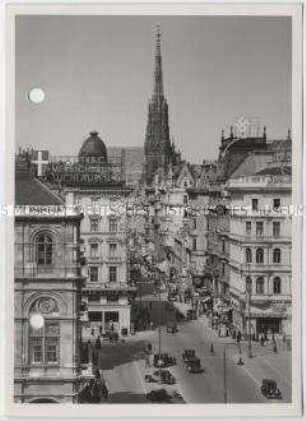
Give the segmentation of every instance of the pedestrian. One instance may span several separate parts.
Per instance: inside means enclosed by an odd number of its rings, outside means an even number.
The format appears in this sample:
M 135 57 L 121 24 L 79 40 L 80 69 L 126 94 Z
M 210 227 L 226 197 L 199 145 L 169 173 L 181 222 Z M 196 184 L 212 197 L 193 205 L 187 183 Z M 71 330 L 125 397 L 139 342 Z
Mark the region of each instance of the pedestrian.
M 97 349 L 101 349 L 101 341 L 99 336 L 98 336 L 95 343 L 95 348 Z
M 148 346 L 146 347 L 148 347 L 148 351 L 151 352 L 152 350 L 152 346 L 151 342 L 148 342 Z
M 150 321 L 150 330 L 153 330 L 154 329 L 154 325 L 153 321 Z
M 265 344 L 264 336 L 261 334 L 260 338 L 260 342 L 261 346 L 264 346 Z
M 236 338 L 238 344 L 239 342 L 240 344 L 241 338 L 241 333 L 239 329 L 237 332 L 237 340 Z

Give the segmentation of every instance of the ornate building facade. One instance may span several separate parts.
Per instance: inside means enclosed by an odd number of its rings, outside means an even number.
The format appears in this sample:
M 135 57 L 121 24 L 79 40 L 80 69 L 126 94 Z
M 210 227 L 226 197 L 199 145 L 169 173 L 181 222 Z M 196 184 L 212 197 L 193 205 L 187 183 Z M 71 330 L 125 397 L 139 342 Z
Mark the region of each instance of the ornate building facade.
M 32 175 L 30 171 L 17 163 L 16 179 L 15 254 L 15 373 L 14 377 L 15 387 L 15 402 L 26 403 L 77 403 L 80 389 L 82 385 L 80 373 L 79 357 L 81 329 L 80 324 L 80 314 L 81 292 L 83 281 L 79 260 L 80 223 L 83 215 L 71 210 L 70 215 L 66 214 L 63 201 Z
M 84 217 L 81 223 L 80 231 L 81 237 L 81 246 L 86 262 L 83 270 L 86 281 L 83 291 L 82 302 L 82 313 L 83 331 L 90 333 L 93 328 L 96 333 L 104 334 L 112 330 L 117 331 L 120 335 L 123 330 L 130 333 L 130 298 L 135 289 L 130 283 L 129 266 L 130 259 L 129 250 L 129 220 L 126 210 L 127 202 L 132 190 L 126 186 L 124 181 L 121 177 L 121 162 L 109 164 L 106 146 L 96 132 L 92 132 L 84 142 L 80 150 L 78 166 L 85 163 L 82 173 L 83 179 L 63 187 L 63 192 L 67 206 L 79 206 L 84 212 Z M 69 168 L 66 168 L 65 173 L 69 173 Z

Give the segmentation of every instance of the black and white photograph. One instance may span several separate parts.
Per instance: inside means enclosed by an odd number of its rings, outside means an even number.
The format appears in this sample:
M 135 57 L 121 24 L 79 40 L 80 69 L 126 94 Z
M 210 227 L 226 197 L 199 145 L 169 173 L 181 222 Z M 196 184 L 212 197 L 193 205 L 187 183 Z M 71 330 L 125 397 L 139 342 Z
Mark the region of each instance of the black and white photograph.
M 300 110 L 296 91 L 296 32 L 293 23 L 302 10 L 293 6 L 266 13 L 211 13 L 153 12 L 117 12 L 87 13 L 36 11 L 24 5 L 21 13 L 11 13 L 14 31 L 11 101 L 13 105 L 10 157 L 13 203 L 6 216 L 13 224 L 9 263 L 12 267 L 10 312 L 12 330 L 12 386 L 9 399 L 18 406 L 51 412 L 57 407 L 99 408 L 139 406 L 148 417 L 155 408 L 202 406 L 240 404 L 256 404 L 257 410 L 298 413 L 300 406 L 300 270 L 298 234 L 301 137 L 295 112 Z

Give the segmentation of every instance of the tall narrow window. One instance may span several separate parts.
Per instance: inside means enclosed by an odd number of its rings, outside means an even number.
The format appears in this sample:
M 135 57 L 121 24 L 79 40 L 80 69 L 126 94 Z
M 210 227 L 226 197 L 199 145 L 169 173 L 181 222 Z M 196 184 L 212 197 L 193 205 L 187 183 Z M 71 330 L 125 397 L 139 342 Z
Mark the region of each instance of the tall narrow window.
M 53 261 L 53 241 L 51 236 L 47 234 L 40 234 L 37 239 L 37 264 L 40 265 L 51 265 Z
M 93 232 L 95 232 L 99 230 L 99 222 L 97 218 L 92 218 L 90 221 L 90 230 Z
M 249 248 L 247 248 L 246 251 L 246 263 L 251 263 L 252 261 L 252 250 Z
M 193 240 L 193 251 L 196 251 L 197 249 L 197 240 L 195 237 Z
M 263 294 L 264 292 L 264 279 L 261 277 L 256 280 L 256 293 L 259 294 Z
M 280 237 L 280 222 L 278 221 L 274 221 L 273 224 L 273 237 L 278 238 Z
M 254 199 L 256 198 L 252 199 L 252 210 L 254 211 L 258 211 L 258 199 Z
M 273 250 L 273 263 L 280 263 L 281 261 L 281 250 L 278 248 L 277 248 Z
M 246 236 L 251 236 L 252 226 L 252 222 L 250 221 L 246 221 Z
M 109 231 L 113 232 L 117 231 L 117 219 L 115 218 L 110 218 L 109 221 Z
M 110 266 L 109 269 L 109 282 L 117 282 L 117 267 L 115 266 Z
M 260 221 L 256 222 L 256 236 L 258 237 L 262 237 L 264 232 L 263 231 L 263 221 Z
M 281 279 L 279 277 L 275 277 L 273 281 L 273 293 L 276 294 L 281 294 Z
M 98 267 L 96 266 L 92 266 L 89 268 L 89 272 L 90 282 L 98 282 Z
M 113 243 L 109 244 L 109 257 L 111 258 L 115 258 L 117 254 L 117 245 L 116 243 Z
M 222 240 L 222 253 L 225 253 L 225 240 Z
M 196 230 L 197 228 L 197 220 L 195 217 L 193 220 L 193 229 Z
M 93 259 L 97 259 L 98 257 L 98 243 L 91 243 L 90 246 L 90 257 Z
M 260 263 L 260 264 L 264 263 L 264 252 L 262 248 L 258 248 L 256 251 L 256 263 Z
M 277 210 L 280 208 L 281 203 L 279 198 L 275 198 L 274 200 L 273 198 L 273 207 L 276 211 Z

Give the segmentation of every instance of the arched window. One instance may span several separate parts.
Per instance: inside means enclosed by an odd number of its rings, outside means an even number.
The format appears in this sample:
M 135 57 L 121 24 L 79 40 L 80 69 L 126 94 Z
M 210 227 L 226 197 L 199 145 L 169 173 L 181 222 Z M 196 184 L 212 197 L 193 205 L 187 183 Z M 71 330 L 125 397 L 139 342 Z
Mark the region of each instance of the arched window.
M 281 261 L 281 250 L 277 248 L 273 250 L 273 263 L 280 263 Z
M 248 293 L 252 293 L 252 281 L 251 277 L 247 276 L 249 277 L 246 277 L 246 290 Z
M 275 277 L 273 281 L 273 293 L 276 294 L 281 294 L 281 279 L 279 277 Z
M 256 280 L 256 293 L 259 294 L 263 294 L 264 292 L 264 279 L 261 277 Z
M 40 234 L 37 238 L 37 264 L 40 265 L 51 265 L 53 262 L 53 240 L 51 236 L 47 234 Z
M 252 250 L 250 248 L 246 248 L 246 263 L 251 263 L 252 261 Z
M 262 248 L 258 248 L 256 251 L 256 263 L 264 263 L 264 252 Z

